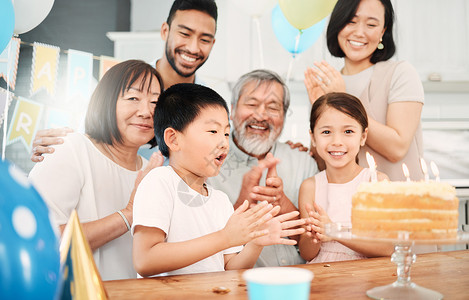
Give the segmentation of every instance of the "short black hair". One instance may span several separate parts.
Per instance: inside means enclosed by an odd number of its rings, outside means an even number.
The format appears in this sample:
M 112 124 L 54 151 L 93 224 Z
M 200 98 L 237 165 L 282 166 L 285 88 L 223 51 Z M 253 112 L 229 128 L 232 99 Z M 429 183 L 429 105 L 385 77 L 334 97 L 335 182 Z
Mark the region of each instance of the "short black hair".
M 200 113 L 203 108 L 212 107 L 223 107 L 229 116 L 228 106 L 226 102 L 218 93 L 211 89 L 202 85 L 187 83 L 181 83 L 172 86 L 163 92 L 160 96 L 155 108 L 154 127 L 156 141 L 162 154 L 169 158 L 169 150 L 164 140 L 164 133 L 167 128 L 172 128 L 182 133 L 188 125 L 193 122 Z
M 361 0 L 338 0 L 331 14 L 326 35 L 328 49 L 333 56 L 338 57 L 345 57 L 345 54 L 340 47 L 338 40 L 338 33 L 353 19 L 355 15 Z M 374 64 L 381 61 L 385 61 L 391 58 L 395 54 L 396 48 L 393 36 L 394 12 L 392 4 L 390 0 L 378 0 L 383 4 L 385 11 L 385 22 L 384 26 L 385 30 L 382 40 L 382 44 L 384 45 L 384 49 L 380 50 L 375 50 L 370 59 L 370 62 Z
M 116 105 L 118 98 L 128 90 L 136 80 L 143 76 L 143 79 L 140 87 L 141 91 L 147 85 L 149 89 L 156 76 L 162 91 L 163 89 L 163 82 L 159 74 L 154 67 L 140 60 L 127 60 L 116 65 L 109 69 L 98 83 L 90 99 L 87 112 L 85 119 L 85 133 L 89 136 L 97 141 L 111 145 L 122 142 L 122 137 L 117 126 L 116 113 Z M 154 144 L 154 138 L 149 143 Z
M 218 15 L 217 10 L 217 6 L 214 0 L 175 0 L 172 5 L 169 14 L 167 18 L 166 22 L 170 27 L 174 17 L 174 16 L 178 10 L 195 10 L 206 13 L 214 19 L 216 24 Z

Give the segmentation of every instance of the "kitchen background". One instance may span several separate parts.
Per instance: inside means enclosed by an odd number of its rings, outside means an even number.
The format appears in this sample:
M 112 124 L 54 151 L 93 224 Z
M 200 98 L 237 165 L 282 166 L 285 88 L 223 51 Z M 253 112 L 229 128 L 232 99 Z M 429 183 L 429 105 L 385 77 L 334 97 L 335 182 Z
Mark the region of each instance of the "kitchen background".
M 469 0 L 393 0 L 396 15 L 395 32 L 398 52 L 393 59 L 410 61 L 419 72 L 425 89 L 425 103 L 422 116 L 426 162 L 435 161 L 439 168 L 442 179 L 450 179 L 462 185 L 469 185 L 464 181 L 469 179 L 469 63 Z M 295 57 L 280 44 L 272 28 L 272 11 L 277 1 L 271 1 L 259 17 L 254 17 L 248 0 L 218 0 L 219 15 L 216 42 L 208 62 L 197 72 L 203 81 L 220 93 L 229 103 L 231 94 L 230 89 L 234 81 L 241 75 L 255 68 L 269 68 L 286 77 L 293 97 L 281 141 L 291 140 L 309 144 L 308 121 L 310 106 L 303 83 L 303 71 L 315 61 L 323 59 L 332 63 L 337 68 L 341 67 L 341 60 L 330 57 L 325 44 L 324 31 L 313 45 Z M 166 18 L 173 0 L 105 0 L 97 1 L 87 0 L 77 1 L 55 0 L 53 8 L 47 18 L 35 29 L 19 36 L 23 42 L 39 42 L 57 46 L 62 50 L 71 49 L 91 52 L 94 56 L 105 55 L 120 59 L 139 58 L 150 62 L 161 56 L 163 43 L 159 35 L 160 25 Z M 15 94 L 29 96 L 32 47 L 22 43 Z M 27 173 L 31 168 L 30 154 L 19 142 L 6 146 L 6 158 L 14 162 Z M 53 99 L 44 93 L 38 93 L 33 100 L 47 104 L 60 100 L 62 94 L 59 90 Z M 80 117 L 85 114 L 86 103 L 65 105 Z M 66 54 L 61 53 L 60 60 L 61 67 L 66 65 Z M 59 86 L 65 72 L 65 66 L 59 69 Z M 97 78 L 98 62 L 94 61 L 95 78 Z M 10 119 L 15 103 L 14 99 L 10 109 Z M 80 131 L 80 121 L 74 125 Z M 39 128 L 46 126 L 43 120 Z

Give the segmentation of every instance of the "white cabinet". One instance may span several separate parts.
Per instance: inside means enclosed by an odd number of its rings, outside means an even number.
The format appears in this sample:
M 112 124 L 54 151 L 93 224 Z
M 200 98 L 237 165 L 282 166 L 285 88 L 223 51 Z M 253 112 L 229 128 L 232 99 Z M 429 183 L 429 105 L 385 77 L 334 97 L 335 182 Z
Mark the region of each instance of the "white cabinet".
M 159 31 L 153 31 L 151 32 L 108 32 L 107 37 L 114 42 L 114 57 L 122 60 L 131 59 L 140 59 L 147 62 L 151 62 L 162 56 L 164 48 L 164 42 L 161 38 Z
M 469 0 L 464 0 L 393 0 L 395 10 L 396 22 L 395 32 L 397 44 L 397 58 L 410 61 L 420 74 L 422 81 L 427 81 L 430 75 L 440 76 L 442 81 L 469 81 Z

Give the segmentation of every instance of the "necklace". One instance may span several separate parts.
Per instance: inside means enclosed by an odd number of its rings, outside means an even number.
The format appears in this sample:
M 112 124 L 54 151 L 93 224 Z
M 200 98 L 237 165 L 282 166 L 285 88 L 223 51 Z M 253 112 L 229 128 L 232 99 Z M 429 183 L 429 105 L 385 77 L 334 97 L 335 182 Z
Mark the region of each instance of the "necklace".
M 110 150 L 107 144 L 106 143 L 102 143 L 102 144 L 108 153 L 110 154 L 111 158 L 112 161 L 117 164 L 120 165 L 117 161 L 117 159 L 114 155 Z M 135 168 L 135 171 L 138 171 L 139 170 L 138 165 L 139 162 L 138 155 L 137 156 Z

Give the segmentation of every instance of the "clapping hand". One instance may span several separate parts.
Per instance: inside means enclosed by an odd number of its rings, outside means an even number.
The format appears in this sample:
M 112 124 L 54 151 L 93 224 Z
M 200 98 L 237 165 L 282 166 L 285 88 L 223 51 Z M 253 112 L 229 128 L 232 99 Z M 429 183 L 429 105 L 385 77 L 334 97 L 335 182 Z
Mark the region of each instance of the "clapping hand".
M 297 242 L 291 239 L 285 239 L 284 237 L 299 235 L 305 232 L 305 228 L 295 228 L 305 224 L 306 220 L 302 219 L 290 220 L 295 218 L 299 215 L 299 211 L 293 211 L 288 213 L 277 216 L 265 223 L 264 227 L 268 230 L 268 234 L 257 238 L 252 241 L 259 246 L 267 246 L 275 244 L 295 245 Z
M 304 81 L 308 94 L 311 104 L 312 104 L 321 96 L 328 93 L 333 92 L 345 92 L 345 83 L 340 72 L 333 68 L 331 65 L 324 61 L 319 62 L 314 62 L 314 67 L 307 68 L 305 72 L 305 77 Z
M 250 206 L 256 205 L 259 201 L 267 201 L 273 204 L 277 199 L 276 195 L 278 194 L 278 190 L 267 187 L 259 186 L 263 171 L 270 168 L 275 167 L 279 160 L 270 153 L 268 153 L 265 158 L 259 161 L 258 165 L 252 167 L 250 171 L 246 173 L 243 177 L 242 185 L 241 189 L 240 194 L 237 201 L 234 206 L 236 208 L 242 204 L 245 200 L 249 200 Z
M 308 221 L 311 230 L 313 242 L 317 243 L 322 242 L 327 242 L 333 240 L 325 234 L 325 225 L 332 222 L 327 214 L 320 205 L 315 202 L 313 204 L 315 211 L 314 211 L 309 204 L 306 204 L 306 208 L 309 216 Z
M 249 207 L 249 203 L 246 199 L 235 211 L 228 221 L 223 230 L 228 241 L 229 247 L 243 245 L 258 237 L 264 236 L 269 234 L 269 232 L 265 225 L 271 219 L 277 214 L 278 214 L 279 208 L 275 208 L 270 204 L 264 201 L 250 208 Z

